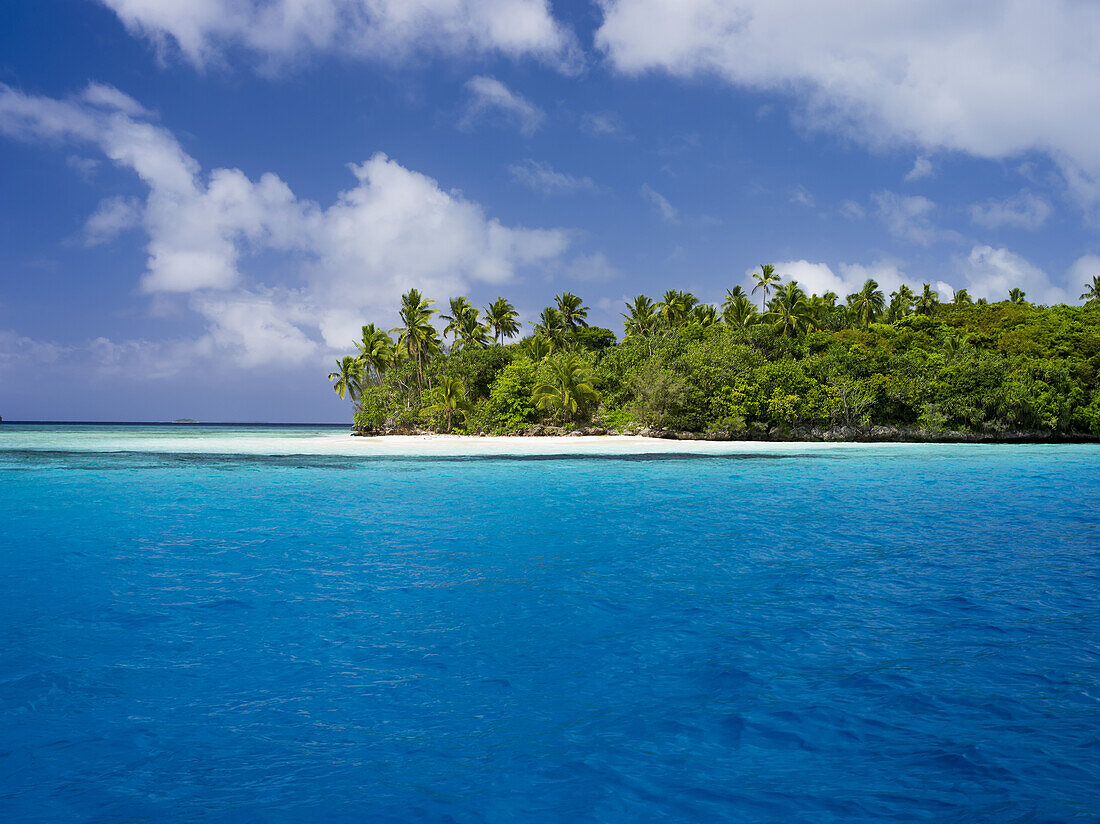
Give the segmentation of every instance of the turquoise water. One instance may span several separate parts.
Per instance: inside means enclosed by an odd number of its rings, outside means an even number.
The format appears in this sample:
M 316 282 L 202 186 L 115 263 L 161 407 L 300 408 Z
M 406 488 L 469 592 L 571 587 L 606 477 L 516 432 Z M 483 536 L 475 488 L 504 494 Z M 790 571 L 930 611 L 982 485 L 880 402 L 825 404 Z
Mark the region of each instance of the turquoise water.
M 0 816 L 4 821 L 445 822 L 641 822 L 1100 821 L 1100 449 L 1093 446 L 697 446 L 712 454 L 632 454 L 629 442 L 604 455 L 508 457 L 495 445 L 489 458 L 414 455 L 328 431 L 12 427 L 2 424 L 0 441 Z

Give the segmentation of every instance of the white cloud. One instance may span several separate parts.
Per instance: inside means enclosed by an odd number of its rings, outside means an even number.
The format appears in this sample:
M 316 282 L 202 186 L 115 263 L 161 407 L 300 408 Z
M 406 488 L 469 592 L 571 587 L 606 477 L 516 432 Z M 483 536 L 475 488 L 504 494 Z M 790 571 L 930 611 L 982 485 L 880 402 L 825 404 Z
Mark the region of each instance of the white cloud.
M 666 198 L 647 184 L 643 184 L 641 191 L 643 197 L 649 202 L 660 217 L 666 222 L 673 224 L 679 223 L 680 219 L 679 213 L 670 203 Z
M 135 198 L 113 197 L 102 200 L 97 209 L 86 221 L 84 227 L 85 245 L 94 246 L 109 242 L 123 232 L 138 226 L 141 220 L 141 203 Z
M 969 209 L 971 220 L 975 223 L 990 229 L 994 229 L 1004 226 L 1026 229 L 1036 229 L 1043 225 L 1053 210 L 1049 201 L 1026 190 L 1006 199 L 991 199 L 984 202 L 972 204 Z
M 150 189 L 144 204 L 107 200 L 89 220 L 89 236 L 103 239 L 130 223 L 138 213 L 148 238 L 148 264 L 140 285 L 147 293 L 193 293 L 189 305 L 209 323 L 206 346 L 229 352 L 242 366 L 301 361 L 333 348 L 346 348 L 364 319 L 390 320 L 398 296 L 413 285 L 433 295 L 457 294 L 475 283 L 507 283 L 525 266 L 558 263 L 570 243 L 563 230 L 512 228 L 486 216 L 481 207 L 380 153 L 350 167 L 356 181 L 327 208 L 297 198 L 285 183 L 271 172 L 254 181 L 237 169 L 216 169 L 206 174 L 167 130 L 126 113 L 135 110 L 119 98 L 122 109 L 109 109 L 109 97 L 97 92 L 95 102 L 85 94 L 65 101 L 31 96 L 0 86 L 0 132 L 22 140 L 91 144 L 120 166 L 135 171 Z M 286 265 L 291 287 L 261 283 L 248 276 L 252 257 L 276 253 Z
M 1087 289 L 1091 287 L 1093 277 L 1100 274 L 1100 255 L 1087 254 L 1075 261 L 1069 269 L 1067 280 L 1071 298 L 1077 298 Z
M 469 95 L 464 113 L 459 124 L 462 129 L 470 129 L 478 121 L 487 116 L 495 115 L 516 125 L 522 134 L 530 136 L 541 126 L 545 119 L 545 113 L 538 107 L 494 78 L 486 76 L 476 76 L 467 81 L 465 87 Z
M 930 176 L 933 172 L 933 165 L 927 157 L 919 155 L 916 159 L 912 168 L 904 177 L 905 182 L 913 182 Z
M 1063 286 L 1053 283 L 1047 273 L 1021 256 L 1003 248 L 996 248 L 986 245 L 975 245 L 967 257 L 958 261 L 958 267 L 967 284 L 968 290 L 973 297 L 984 297 L 991 301 L 1006 300 L 1011 288 L 1022 288 L 1030 302 L 1050 304 L 1071 301 L 1071 296 Z
M 535 191 L 548 195 L 581 192 L 597 192 L 601 189 L 589 176 L 579 177 L 556 171 L 547 163 L 529 159 L 520 164 L 509 165 L 508 170 L 513 180 Z
M 968 3 L 941 0 L 865 4 L 841 0 L 737 0 L 602 0 L 604 20 L 594 39 L 616 69 L 632 75 L 655 69 L 679 76 L 714 74 L 741 88 L 789 94 L 798 102 L 801 123 L 843 134 L 872 147 L 901 146 L 964 152 L 980 158 L 1004 159 L 1035 151 L 1046 153 L 1058 164 L 1072 190 L 1086 206 L 1100 202 L 1100 56 L 1100 5 L 1078 0 L 978 0 Z
M 872 199 L 879 217 L 890 233 L 896 237 L 924 246 L 943 240 L 957 240 L 959 236 L 955 232 L 939 228 L 932 222 L 932 216 L 936 209 L 936 204 L 922 196 L 903 196 L 887 190 L 873 195 Z
M 318 53 L 332 53 L 356 58 L 397 61 L 416 55 L 502 54 L 510 57 L 533 56 L 568 71 L 577 69 L 581 59 L 574 35 L 555 20 L 547 0 L 314 0 L 99 0 L 115 12 L 131 33 L 150 39 L 164 57 L 173 46 L 196 67 L 223 60 L 228 53 L 240 48 L 260 58 L 265 65 L 277 64 Z
M 896 264 L 888 261 L 879 261 L 868 265 L 840 263 L 836 271 L 826 263 L 815 263 L 803 259 L 776 263 L 774 268 L 784 279 L 797 281 L 807 293 L 820 295 L 833 291 L 843 303 L 847 296 L 859 290 L 868 279 L 875 279 L 886 295 L 894 291 L 903 283 L 916 284 L 913 280 L 902 273 Z M 746 274 L 746 291 L 755 285 L 749 270 Z
M 798 185 L 792 190 L 790 198 L 791 203 L 808 207 L 813 207 L 815 203 L 813 195 L 803 185 Z

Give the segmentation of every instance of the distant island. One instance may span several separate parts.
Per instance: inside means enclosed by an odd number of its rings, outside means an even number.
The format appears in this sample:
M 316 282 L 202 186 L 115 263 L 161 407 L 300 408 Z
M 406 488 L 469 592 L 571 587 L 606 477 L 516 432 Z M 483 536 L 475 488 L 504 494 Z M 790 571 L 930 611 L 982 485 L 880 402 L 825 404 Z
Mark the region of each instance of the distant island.
M 198 421 L 188 418 L 177 419 L 171 422 L 174 424 L 197 424 Z
M 354 429 L 358 434 L 629 434 L 684 438 L 807 440 L 1091 440 L 1100 438 L 1100 275 L 1084 286 L 1083 306 L 1029 304 L 1022 290 L 1013 288 L 1003 301 L 972 300 L 964 288 L 945 303 L 927 283 L 919 293 L 904 285 L 887 297 L 873 279 L 842 302 L 836 294 L 808 294 L 795 282 L 782 283 L 771 265 L 757 271 L 752 293 L 730 288 L 721 307 L 702 303 L 689 292 L 669 290 L 657 302 L 641 294 L 625 306 L 622 341 L 609 329 L 587 326 L 588 308 L 578 296 L 564 291 L 542 312 L 530 335 L 511 343 L 522 331 L 514 305 L 500 297 L 481 312 L 464 297 L 451 298 L 445 312 L 414 288 L 401 297 L 400 326 L 388 332 L 371 323 L 330 376 L 338 395 L 352 402 Z M 442 335 L 432 321 L 438 313 Z

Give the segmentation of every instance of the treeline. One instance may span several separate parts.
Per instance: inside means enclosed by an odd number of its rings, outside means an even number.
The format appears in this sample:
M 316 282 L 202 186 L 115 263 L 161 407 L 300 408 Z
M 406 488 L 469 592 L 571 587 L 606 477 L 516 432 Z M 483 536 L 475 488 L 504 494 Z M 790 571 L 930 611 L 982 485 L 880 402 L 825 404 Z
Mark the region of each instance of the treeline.
M 762 266 L 751 294 L 734 287 L 720 306 L 701 303 L 692 293 L 670 290 L 656 302 L 641 294 L 626 306 L 621 343 L 611 330 L 587 326 L 588 308 L 578 296 L 565 292 L 543 311 L 530 334 L 522 338 L 516 309 L 502 297 L 481 310 L 460 296 L 441 311 L 415 288 L 402 296 L 399 327 L 388 331 L 364 325 L 356 354 L 344 357 L 330 377 L 338 394 L 353 401 L 355 426 L 362 431 L 431 431 L 500 434 L 523 432 L 538 424 L 574 428 L 587 424 L 615 432 L 639 426 L 727 437 L 780 437 L 799 427 L 896 425 L 941 432 L 1003 433 L 1032 431 L 1063 435 L 1100 435 L 1100 276 L 1085 287 L 1084 306 L 1032 306 L 1017 288 L 1002 302 L 972 301 L 964 289 L 943 303 L 927 283 L 919 293 L 904 286 L 887 297 L 873 279 L 842 302 L 836 294 L 809 295 L 795 282 L 782 283 L 770 266 Z

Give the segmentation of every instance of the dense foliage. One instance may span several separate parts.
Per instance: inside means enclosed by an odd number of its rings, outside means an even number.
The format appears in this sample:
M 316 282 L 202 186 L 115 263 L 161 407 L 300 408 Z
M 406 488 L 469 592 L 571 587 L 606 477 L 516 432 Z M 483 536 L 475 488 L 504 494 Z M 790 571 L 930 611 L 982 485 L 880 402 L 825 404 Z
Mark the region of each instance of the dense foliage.
M 529 337 L 510 343 L 521 331 L 514 308 L 502 297 L 489 306 L 484 317 L 464 298 L 451 299 L 441 339 L 431 302 L 414 289 L 401 300 L 401 326 L 388 333 L 368 324 L 358 345 L 359 355 L 344 357 L 331 377 L 337 392 L 355 405 L 355 427 L 365 431 L 425 429 L 498 434 L 522 432 L 539 423 L 570 429 L 590 424 L 614 431 L 639 426 L 729 437 L 780 436 L 796 428 L 890 424 L 941 432 L 1004 433 L 1023 430 L 1065 435 L 1100 435 L 1100 282 L 1087 285 L 1084 306 L 1033 307 L 1019 289 L 1001 303 L 972 302 L 962 289 L 946 304 L 926 285 L 919 294 L 903 286 L 887 298 L 873 280 L 841 304 L 835 295 L 808 295 L 795 283 L 782 284 L 767 265 L 756 276 L 762 306 L 739 288 L 729 291 L 722 307 L 701 304 L 692 294 L 671 290 L 655 303 L 640 295 L 626 306 L 623 341 L 609 330 L 586 326 L 588 306 L 568 292 L 542 312 Z

